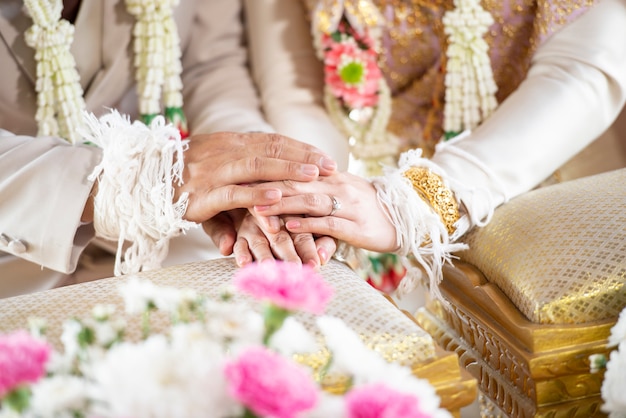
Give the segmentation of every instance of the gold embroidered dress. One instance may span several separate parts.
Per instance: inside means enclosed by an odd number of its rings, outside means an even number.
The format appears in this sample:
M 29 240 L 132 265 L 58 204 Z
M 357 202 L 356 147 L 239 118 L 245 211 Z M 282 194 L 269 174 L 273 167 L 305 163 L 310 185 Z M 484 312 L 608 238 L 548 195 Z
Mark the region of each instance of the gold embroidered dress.
M 378 62 L 390 91 L 392 100 L 388 130 L 399 140 L 399 151 L 419 147 L 424 149 L 425 155 L 432 155 L 435 146 L 444 133 L 442 125 L 445 96 L 445 72 L 447 40 L 442 21 L 445 13 L 454 8 L 453 0 L 304 0 L 311 19 L 314 36 L 333 30 L 343 15 L 359 31 L 379 31 Z M 511 1 L 489 0 L 481 2 L 484 9 L 490 13 L 494 21 L 484 37 L 488 45 L 494 79 L 498 89 L 496 95 L 498 103 L 504 101 L 523 81 L 529 68 L 533 54 L 539 45 L 566 24 L 572 21 L 593 5 L 594 0 L 557 1 L 515 0 Z
M 439 140 L 457 135 L 461 132 L 446 132 L 444 118 L 447 100 L 455 94 L 446 87 L 455 81 L 446 76 L 451 36 L 444 23 L 452 11 L 463 7 L 463 1 L 442 0 L 430 1 L 408 0 L 305 0 L 318 57 L 324 61 L 326 74 L 326 107 L 337 125 L 349 139 L 351 155 L 356 162 L 351 168 L 355 172 L 368 176 L 381 174 L 381 162 L 387 165 L 395 163 L 399 154 L 409 149 L 421 148 L 425 156 L 431 156 Z M 486 15 L 484 37 L 478 31 L 474 36 L 483 38 L 488 48 L 485 72 L 495 85 L 491 91 L 493 106 L 474 118 L 484 119 L 522 83 L 529 69 L 533 53 L 548 37 L 583 13 L 594 3 L 590 0 L 573 2 L 527 1 L 499 1 L 465 2 L 472 11 L 474 20 Z M 353 52 L 363 64 L 363 80 L 379 69 L 383 77 L 378 100 L 368 101 L 365 84 L 359 88 L 365 98 L 355 106 L 332 85 L 335 77 L 350 77 L 346 63 L 334 55 L 332 40 L 340 42 L 340 33 L 355 37 L 358 46 L 363 50 L 375 50 L 378 68 L 372 69 L 366 58 L 359 57 L 359 52 Z M 369 256 L 372 266 L 368 275 L 371 282 L 383 290 L 390 292 L 403 276 L 402 268 L 394 255 Z M 468 89 L 466 76 L 460 89 Z M 472 56 L 474 67 L 478 57 Z M 466 98 L 459 98 L 464 107 Z M 471 48 L 478 49 L 475 42 Z

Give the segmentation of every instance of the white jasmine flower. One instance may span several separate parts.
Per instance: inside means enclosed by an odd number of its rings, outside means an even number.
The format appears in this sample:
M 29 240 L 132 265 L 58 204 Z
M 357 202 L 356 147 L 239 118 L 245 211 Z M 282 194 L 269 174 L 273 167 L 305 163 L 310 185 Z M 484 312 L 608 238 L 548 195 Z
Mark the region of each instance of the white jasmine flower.
M 611 329 L 611 334 L 609 338 L 608 345 L 609 347 L 616 346 L 622 342 L 626 341 L 626 308 L 620 314 L 618 319 L 615 325 Z
M 83 411 L 87 404 L 87 386 L 84 380 L 76 376 L 60 375 L 56 375 L 51 377 L 41 380 L 32 387 L 31 411 L 35 415 L 42 418 L 53 417 L 74 417 L 74 411 Z
M 28 320 L 28 325 L 30 333 L 35 336 L 40 337 L 44 335 L 47 326 L 47 322 L 44 318 L 36 317 L 29 317 Z
M 82 324 L 76 320 L 72 319 L 64 322 L 62 334 L 60 338 L 62 343 L 64 347 L 65 355 L 71 359 L 76 357 L 76 356 L 80 350 L 80 347 L 78 339 L 79 334 L 82 329 Z
M 115 342 L 119 338 L 120 329 L 115 327 L 116 324 L 115 324 L 108 321 L 104 322 L 95 322 L 91 325 L 94 332 L 95 338 L 95 343 L 99 346 L 106 347 Z
M 180 310 L 186 306 L 190 306 L 198 300 L 198 296 L 197 292 L 191 289 L 180 289 L 172 287 L 158 287 L 155 295 L 154 302 L 157 308 L 174 316 L 178 316 Z
M 315 339 L 307 329 L 298 321 L 290 315 L 283 323 L 282 327 L 276 332 L 272 336 L 269 342 L 269 346 L 278 352 L 287 357 L 291 356 L 298 353 L 312 353 L 318 350 L 318 346 Z
M 235 341 L 243 345 L 252 344 L 257 344 L 262 341 L 264 330 L 264 325 L 262 316 L 243 305 L 231 302 L 223 302 L 207 301 L 205 305 L 206 327 L 208 333 L 213 339 L 224 341 Z
M 103 321 L 107 320 L 114 314 L 116 310 L 115 305 L 109 304 L 99 304 L 94 306 L 92 310 L 92 314 L 93 318 L 99 321 Z
M 140 279 L 135 276 L 131 276 L 122 284 L 118 286 L 121 295 L 124 301 L 125 309 L 128 314 L 140 314 L 147 310 L 151 305 L 155 304 L 159 290 L 151 281 L 144 279 Z
M 338 372 L 348 374 L 359 380 L 367 381 L 371 381 L 370 377 L 365 379 L 365 375 L 370 375 L 373 373 L 377 376 L 384 371 L 384 359 L 375 352 L 370 350 L 365 346 L 360 337 L 341 320 L 337 318 L 328 316 L 322 316 L 317 318 L 317 324 L 324 336 L 326 344 L 332 355 L 332 368 Z
M 601 389 L 602 399 L 604 400 L 603 411 L 609 413 L 610 418 L 626 418 L 626 372 L 626 341 L 619 344 L 618 349 L 611 352 L 604 376 L 604 380 Z

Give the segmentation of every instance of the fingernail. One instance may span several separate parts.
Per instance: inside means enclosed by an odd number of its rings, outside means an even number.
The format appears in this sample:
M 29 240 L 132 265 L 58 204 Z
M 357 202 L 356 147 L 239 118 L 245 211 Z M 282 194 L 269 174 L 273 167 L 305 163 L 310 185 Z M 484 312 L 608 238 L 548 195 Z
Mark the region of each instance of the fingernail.
M 328 253 L 325 248 L 319 248 L 318 251 L 317 251 L 321 261 L 322 265 L 326 264 L 328 260 Z
M 337 165 L 335 161 L 327 157 L 323 157 L 321 160 L 321 165 L 324 169 L 328 170 L 333 171 L 337 168 Z
M 285 225 L 287 229 L 297 229 L 301 227 L 301 223 L 299 221 L 295 220 L 289 220 L 291 221 L 287 221 Z
M 281 192 L 278 190 L 267 190 L 265 193 L 266 198 L 273 200 L 280 199 L 281 197 Z
M 248 257 L 240 257 L 236 259 L 238 266 L 242 267 L 251 262 L 251 259 Z
M 309 260 L 306 264 L 311 267 L 311 268 L 316 269 L 319 267 L 318 263 L 314 260 Z
M 225 239 L 221 238 L 219 240 L 218 248 L 220 252 L 220 254 L 224 256 L 229 255 L 224 253 L 226 253 L 226 251 L 224 248 L 226 244 Z
M 255 211 L 260 212 L 262 212 L 267 210 L 271 207 L 268 205 L 256 205 L 258 206 L 254 206 Z
M 302 171 L 305 175 L 310 176 L 317 176 L 318 174 L 318 168 L 314 165 L 307 165 L 309 164 L 302 166 Z

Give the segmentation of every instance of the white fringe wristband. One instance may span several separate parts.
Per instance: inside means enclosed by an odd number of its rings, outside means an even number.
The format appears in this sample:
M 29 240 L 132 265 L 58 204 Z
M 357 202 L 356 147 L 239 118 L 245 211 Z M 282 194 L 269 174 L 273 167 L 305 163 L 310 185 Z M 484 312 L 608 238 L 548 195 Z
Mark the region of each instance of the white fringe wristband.
M 427 159 L 421 157 L 421 149 L 406 152 L 402 156 L 399 163 L 399 168 L 386 168 L 384 176 L 372 178 L 372 183 L 377 191 L 379 202 L 386 210 L 396 230 L 398 249 L 397 254 L 403 257 L 403 263 L 407 269 L 407 274 L 398 288 L 398 294 L 403 295 L 414 289 L 421 282 L 422 272 L 406 257 L 411 254 L 428 276 L 430 284 L 430 291 L 433 296 L 442 300 L 438 287 L 442 274 L 442 266 L 452 259 L 451 253 L 465 249 L 467 245 L 460 243 L 452 243 L 447 230 L 438 214 L 418 194 L 414 189 L 410 181 L 403 174 L 410 167 L 421 166 L 430 168 L 438 174 L 433 163 Z
M 188 194 L 184 193 L 174 202 L 174 182 L 182 185 L 182 172 L 184 167 L 183 154 L 188 141 L 182 141 L 178 130 L 171 125 L 166 125 L 164 118 L 158 115 L 149 126 L 138 121 L 131 123 L 129 118 L 114 111 L 99 118 L 89 113 L 85 117 L 85 141 L 89 141 L 103 149 L 103 159 L 88 178 L 98 181 L 98 192 L 94 199 L 94 225 L 97 236 L 118 242 L 114 275 L 131 274 L 160 267 L 168 251 L 170 239 L 198 225 L 183 219 L 188 203 Z M 130 244 L 122 259 L 123 245 L 127 240 Z

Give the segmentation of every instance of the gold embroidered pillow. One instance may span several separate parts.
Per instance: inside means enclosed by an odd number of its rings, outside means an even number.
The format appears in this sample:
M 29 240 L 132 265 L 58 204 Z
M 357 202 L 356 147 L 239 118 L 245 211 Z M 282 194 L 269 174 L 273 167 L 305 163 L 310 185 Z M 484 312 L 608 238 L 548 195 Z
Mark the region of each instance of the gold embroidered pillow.
M 344 264 L 333 261 L 321 269 L 321 274 L 334 289 L 335 293 L 326 310 L 325 314 L 340 318 L 361 337 L 368 347 L 380 353 L 386 360 L 412 367 L 435 357 L 435 344 L 430 336 L 406 315 Z M 118 312 L 124 312 L 123 301 L 116 287 L 124 278 L 109 278 L 91 282 L 0 300 L 0 333 L 20 328 L 26 328 L 28 317 L 39 317 L 47 320 L 47 339 L 61 350 L 60 336 L 62 322 L 73 317 L 87 318 L 96 304 L 113 304 Z M 139 273 L 134 276 L 150 280 L 160 286 L 195 289 L 198 293 L 213 299 L 219 299 L 237 268 L 233 258 L 226 258 L 193 263 Z M 138 339 L 141 335 L 140 321 L 129 321 L 124 333 L 131 339 Z M 321 333 L 316 329 L 313 315 L 300 312 L 295 315 L 308 328 L 321 337 Z M 151 328 L 156 331 L 165 328 L 169 322 L 167 316 L 156 314 L 152 317 Z M 236 294 L 234 298 L 251 303 L 252 299 Z M 325 361 L 311 358 L 309 362 Z
M 465 239 L 471 248 L 459 254 L 461 259 L 474 265 L 483 272 L 488 280 L 498 286 L 527 318 L 535 323 L 556 324 L 577 324 L 616 317 L 626 304 L 626 168 L 589 177 L 540 188 L 519 196 L 497 209 L 491 222 L 485 227 L 472 230 Z

